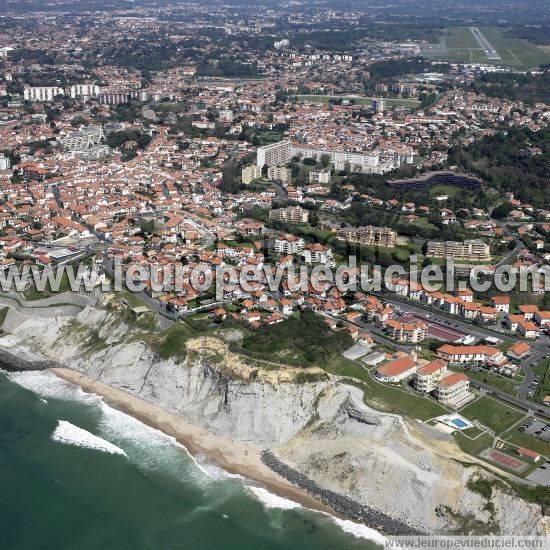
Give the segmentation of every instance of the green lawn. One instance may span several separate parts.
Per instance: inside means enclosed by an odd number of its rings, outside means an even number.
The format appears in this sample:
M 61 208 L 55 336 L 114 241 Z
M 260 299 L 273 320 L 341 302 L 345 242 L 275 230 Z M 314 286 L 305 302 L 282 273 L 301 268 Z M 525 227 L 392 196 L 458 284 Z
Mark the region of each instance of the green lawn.
M 550 395 L 550 359 L 546 359 L 534 369 L 535 373 L 540 377 L 540 381 L 534 394 L 533 399 L 537 401 L 541 402 L 546 395 Z
M 498 434 L 520 421 L 526 415 L 522 412 L 512 408 L 487 396 L 482 396 L 459 411 L 463 416 L 471 420 L 476 419 L 484 425 L 488 427 Z
M 0 327 L 2 327 L 5 321 L 9 308 L 7 306 L 0 309 Z
M 67 292 L 71 290 L 68 277 L 67 275 L 67 271 L 64 271 L 60 281 L 59 291 L 52 291 L 48 281 L 43 291 L 39 291 L 36 286 L 33 280 L 31 284 L 23 293 L 24 299 L 28 301 L 32 301 L 46 298 L 55 295 L 61 294 Z
M 505 440 L 515 445 L 527 448 L 544 455 L 548 458 L 550 458 L 550 444 L 543 441 L 531 435 L 521 432 L 516 429 L 514 429 L 509 432 L 505 438 Z
M 461 449 L 463 451 L 476 457 L 478 454 L 492 445 L 493 439 L 489 434 L 485 433 L 479 436 L 474 439 L 470 439 L 460 432 L 454 432 L 453 436 L 455 440 Z
M 486 370 L 480 372 L 468 371 L 465 373 L 471 378 L 490 385 L 507 393 L 516 396 L 517 392 L 514 388 L 519 382 L 492 373 Z

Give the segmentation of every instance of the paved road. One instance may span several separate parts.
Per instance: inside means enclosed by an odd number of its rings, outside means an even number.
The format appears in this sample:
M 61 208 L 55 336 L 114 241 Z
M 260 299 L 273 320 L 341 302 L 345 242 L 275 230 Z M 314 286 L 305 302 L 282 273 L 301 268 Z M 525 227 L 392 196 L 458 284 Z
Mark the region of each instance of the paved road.
M 470 27 L 470 30 L 477 41 L 483 50 L 487 58 L 493 60 L 499 60 L 502 58 L 495 49 L 489 42 L 482 33 L 477 27 Z
M 525 373 L 525 378 L 523 382 L 520 386 L 519 392 L 520 396 L 527 397 L 528 393 L 536 375 L 535 374 L 532 369 L 532 365 L 535 366 L 539 364 L 548 356 L 550 356 L 550 337 L 543 335 L 538 341 L 532 343 L 532 350 L 529 356 L 520 362 L 521 366 Z
M 521 341 L 521 339 L 504 333 L 498 335 L 493 331 L 443 314 L 431 309 L 427 306 L 423 307 L 414 305 L 387 295 L 381 295 L 380 298 L 394 307 L 399 309 L 404 312 L 409 312 L 418 314 L 425 318 L 428 314 L 430 320 L 438 322 L 445 326 L 449 326 L 471 335 L 480 340 L 489 336 L 493 337 L 497 336 L 515 341 Z M 449 325 L 446 323 L 452 323 Z

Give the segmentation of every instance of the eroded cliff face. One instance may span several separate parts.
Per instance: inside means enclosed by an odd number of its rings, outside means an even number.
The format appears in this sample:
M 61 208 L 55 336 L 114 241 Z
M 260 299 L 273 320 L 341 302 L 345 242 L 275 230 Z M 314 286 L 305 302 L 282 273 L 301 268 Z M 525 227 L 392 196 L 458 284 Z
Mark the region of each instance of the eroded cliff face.
M 315 382 L 303 383 L 299 369 L 275 370 L 258 368 L 230 352 L 226 344 L 218 339 L 200 338 L 188 341 L 185 359 L 162 359 L 139 330 L 125 324 L 113 309 L 87 307 L 75 318 L 24 319 L 0 340 L 0 345 L 54 359 L 71 368 L 161 407 L 217 434 L 269 448 L 282 460 L 323 486 L 428 532 L 462 532 L 514 534 L 540 534 L 549 532 L 548 519 L 542 516 L 540 507 L 521 500 L 503 483 L 495 483 L 490 506 L 484 497 L 468 489 L 467 482 L 476 478 L 497 479 L 479 466 L 466 466 L 471 460 L 451 441 L 439 441 L 423 428 L 398 416 L 374 411 L 363 403 L 362 392 L 320 372 L 314 376 Z

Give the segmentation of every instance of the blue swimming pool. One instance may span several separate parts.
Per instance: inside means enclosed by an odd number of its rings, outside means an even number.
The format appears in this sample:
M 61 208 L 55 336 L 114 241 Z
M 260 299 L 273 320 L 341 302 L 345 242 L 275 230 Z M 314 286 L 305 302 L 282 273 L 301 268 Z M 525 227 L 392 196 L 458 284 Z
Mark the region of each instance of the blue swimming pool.
M 454 425 L 459 428 L 463 428 L 467 426 L 467 424 L 462 420 L 458 418 L 455 418 L 450 422 Z

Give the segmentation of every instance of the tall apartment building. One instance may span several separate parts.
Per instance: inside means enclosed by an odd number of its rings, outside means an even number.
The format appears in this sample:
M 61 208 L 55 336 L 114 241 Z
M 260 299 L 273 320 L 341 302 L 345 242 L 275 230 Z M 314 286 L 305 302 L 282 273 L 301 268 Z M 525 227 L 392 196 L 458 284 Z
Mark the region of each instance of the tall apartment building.
M 283 167 L 275 166 L 270 166 L 268 169 L 268 178 L 272 180 L 278 180 L 285 184 L 291 182 L 291 170 L 287 168 Z
M 274 166 L 281 166 L 287 164 L 291 159 L 293 155 L 291 141 L 282 141 L 257 148 L 257 160 L 256 164 L 261 168 L 266 165 L 269 167 Z
M 386 227 L 365 226 L 363 227 L 348 227 L 339 230 L 337 234 L 338 238 L 347 242 L 368 245 L 382 246 L 390 248 L 396 247 L 397 233 L 393 230 Z
M 287 164 L 295 155 L 320 160 L 324 156 L 328 156 L 329 160 L 334 166 L 336 170 L 342 170 L 349 167 L 352 172 L 383 174 L 400 166 L 403 162 L 410 163 L 414 162 L 414 156 L 411 148 L 406 154 L 394 156 L 393 160 L 383 160 L 377 152 L 365 153 L 346 151 L 337 151 L 329 149 L 312 147 L 307 145 L 294 145 L 289 141 L 283 141 L 257 148 L 257 165 L 261 167 L 266 166 L 279 166 Z
M 304 248 L 304 243 L 303 239 L 297 236 L 293 235 L 285 234 L 287 235 L 281 235 L 275 239 L 274 248 L 275 251 L 282 254 L 297 254 L 302 252 Z
M 24 92 L 24 99 L 28 101 L 52 101 L 56 96 L 60 95 L 64 95 L 64 89 L 60 87 L 56 86 L 47 86 L 43 87 L 25 87 Z
M 149 94 L 145 91 L 141 90 L 127 90 L 123 91 L 104 92 L 99 94 L 99 99 L 100 103 L 104 104 L 115 105 L 121 104 L 128 103 L 132 100 L 145 101 L 149 98 Z
M 450 241 L 428 241 L 426 255 L 428 257 L 443 259 L 451 259 L 463 261 L 488 262 L 492 259 L 489 245 L 479 239 L 473 239 L 462 242 Z
M 71 98 L 86 97 L 98 97 L 100 89 L 98 85 L 94 84 L 77 84 L 71 86 L 69 90 L 69 94 Z
M 418 368 L 415 374 L 414 385 L 415 389 L 421 393 L 426 394 L 432 393 L 436 389 L 437 385 L 443 376 L 447 374 L 446 364 L 437 360 L 429 363 Z
M 72 132 L 63 138 L 61 142 L 63 147 L 67 151 L 82 151 L 90 148 L 100 143 L 104 137 L 102 126 L 86 126 L 76 131 Z
M 289 206 L 289 207 L 271 210 L 269 213 L 269 219 L 290 223 L 308 223 L 309 211 L 298 206 Z
M 241 174 L 243 184 L 249 184 L 253 181 L 262 177 L 262 168 L 255 165 L 251 165 L 243 168 Z
M 0 154 L 0 170 L 9 170 L 11 166 L 11 162 L 10 159 L 3 154 Z
M 475 396 L 469 391 L 469 378 L 462 373 L 454 372 L 443 377 L 437 384 L 435 390 L 436 399 L 444 405 L 450 406 L 454 408 L 458 408 L 473 398 Z
M 301 146 L 292 146 L 292 156 L 300 155 L 306 158 L 313 158 L 320 161 L 322 156 L 328 156 L 330 163 L 333 164 L 336 170 L 344 170 L 348 165 L 352 172 L 371 173 L 377 173 L 382 174 L 391 170 L 398 166 L 392 162 L 381 162 L 380 155 L 376 153 L 363 153 L 343 151 L 336 151 L 328 149 L 311 147 L 306 145 Z
M 308 179 L 310 183 L 329 184 L 331 179 L 331 172 L 330 168 L 326 168 L 319 170 L 312 170 L 309 174 Z

